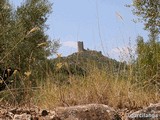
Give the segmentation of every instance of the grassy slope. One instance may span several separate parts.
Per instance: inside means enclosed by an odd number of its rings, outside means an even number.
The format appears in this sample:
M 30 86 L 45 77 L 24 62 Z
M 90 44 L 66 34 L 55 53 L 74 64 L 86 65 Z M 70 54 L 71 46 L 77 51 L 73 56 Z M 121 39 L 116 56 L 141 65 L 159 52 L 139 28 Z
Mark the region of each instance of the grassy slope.
M 126 64 L 110 59 L 95 51 L 85 51 L 87 52 L 75 53 L 65 58 L 59 58 L 55 59 L 54 64 L 61 63 L 67 63 L 70 70 L 66 70 L 71 71 L 75 67 L 79 67 L 86 71 L 87 71 L 87 75 L 83 76 L 79 76 L 79 74 L 73 74 L 69 75 L 67 79 L 69 82 L 69 84 L 58 85 L 53 82 L 56 79 L 51 76 L 45 81 L 47 81 L 40 90 L 38 94 L 36 92 L 36 98 L 40 98 L 35 101 L 39 106 L 47 107 L 62 106 L 67 106 L 80 104 L 93 103 L 100 103 L 107 104 L 116 108 L 122 108 L 126 107 L 131 109 L 140 107 L 145 106 L 151 103 L 156 103 L 160 98 L 156 92 L 157 91 L 144 91 L 143 88 L 137 88 L 130 82 L 135 78 L 131 78 L 130 73 L 131 69 L 127 69 L 128 66 Z M 56 73 L 59 74 L 61 73 Z
M 65 58 L 58 58 L 54 60 L 51 60 L 49 65 L 54 67 L 47 72 L 48 76 L 44 81 L 44 77 L 42 80 L 38 79 L 37 82 L 38 86 L 35 88 L 31 87 L 30 80 L 29 78 L 25 78 L 19 82 L 24 82 L 23 89 L 18 90 L 12 89 L 14 90 L 7 90 L 0 93 L 1 97 L 1 102 L 9 103 L 18 102 L 19 105 L 28 105 L 32 104 L 37 105 L 44 108 L 52 108 L 56 106 L 66 106 L 82 104 L 93 103 L 101 103 L 109 105 L 115 108 L 124 108 L 126 107 L 131 109 L 140 107 L 145 106 L 151 103 L 155 103 L 159 101 L 160 97 L 157 92 L 152 90 L 144 91 L 143 88 L 138 88 L 133 85 L 130 80 L 134 80 L 134 76 L 130 75 L 132 69 L 128 69 L 124 63 L 121 63 L 103 56 L 103 55 L 95 51 L 86 51 L 88 52 L 75 53 Z M 67 85 L 61 82 L 62 79 L 68 83 Z M 82 76 L 83 70 L 88 72 Z M 60 81 L 61 84 L 56 84 L 58 83 L 54 81 Z M 61 63 L 58 69 L 57 66 L 59 63 Z M 78 72 L 77 70 L 82 70 L 82 72 Z

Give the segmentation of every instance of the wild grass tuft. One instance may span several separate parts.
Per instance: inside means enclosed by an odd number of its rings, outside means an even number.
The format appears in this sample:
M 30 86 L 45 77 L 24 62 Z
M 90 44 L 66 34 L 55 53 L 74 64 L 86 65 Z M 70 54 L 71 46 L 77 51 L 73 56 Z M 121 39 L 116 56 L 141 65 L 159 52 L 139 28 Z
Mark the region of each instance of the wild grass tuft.
M 34 103 L 35 104 L 41 107 L 48 108 L 53 108 L 57 106 L 69 106 L 82 104 L 95 103 L 106 104 L 111 106 L 115 108 L 122 108 L 137 109 L 141 107 L 149 105 L 151 103 L 156 103 L 160 98 L 160 96 L 157 96 L 155 91 L 152 90 L 148 91 L 143 90 L 143 88 L 136 88 L 129 80 L 125 79 L 117 79 L 116 77 L 109 74 L 108 75 L 106 71 L 100 70 L 95 68 L 90 72 L 88 76 L 84 77 L 70 76 L 68 80 L 69 80 L 69 84 L 58 85 L 54 83 L 54 79 L 48 77 L 45 82 L 41 83 L 40 85 L 40 89 L 34 92 L 34 96 L 32 99 Z

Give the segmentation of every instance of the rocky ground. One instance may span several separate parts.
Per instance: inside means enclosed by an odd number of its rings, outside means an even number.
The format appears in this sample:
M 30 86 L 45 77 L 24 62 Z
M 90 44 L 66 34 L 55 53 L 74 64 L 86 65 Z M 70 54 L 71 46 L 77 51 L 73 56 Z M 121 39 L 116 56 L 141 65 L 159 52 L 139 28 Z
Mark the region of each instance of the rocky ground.
M 26 107 L 20 108 L 7 107 L 2 105 L 0 107 L 0 120 L 160 120 L 160 103 L 156 103 L 158 104 L 152 104 L 149 106 L 143 109 L 137 111 L 124 109 L 122 110 L 115 110 L 112 108 L 106 105 L 100 104 L 91 104 L 75 106 L 67 107 L 58 107 L 52 110 L 41 109 L 35 106 L 29 107 L 31 108 Z

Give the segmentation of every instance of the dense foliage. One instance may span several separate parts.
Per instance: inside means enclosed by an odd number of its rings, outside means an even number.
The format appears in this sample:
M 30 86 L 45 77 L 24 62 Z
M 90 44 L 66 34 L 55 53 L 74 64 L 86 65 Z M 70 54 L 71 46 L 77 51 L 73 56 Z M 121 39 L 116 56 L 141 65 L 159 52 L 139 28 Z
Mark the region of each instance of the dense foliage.
M 145 29 L 149 31 L 150 33 L 151 38 L 155 40 L 157 35 L 160 33 L 160 12 L 159 14 L 160 8 L 160 1 L 158 0 L 133 0 L 133 4 L 134 8 L 133 10 L 134 14 L 140 17 L 144 23 L 145 27 Z
M 1 0 L 0 3 L 0 27 L 1 25 L 0 34 L 0 60 L 1 66 L 5 67 L 9 66 L 13 67 L 18 68 L 20 69 L 22 74 L 23 73 L 29 71 L 35 76 L 36 74 L 40 75 L 40 74 L 44 75 L 45 72 L 40 70 L 41 67 L 45 67 L 43 65 L 47 59 L 48 56 L 52 53 L 56 51 L 59 45 L 58 41 L 49 39 L 48 35 L 45 34 L 45 32 L 48 28 L 48 27 L 45 23 L 48 17 L 48 16 L 51 12 L 52 4 L 47 1 L 49 0 L 26 0 L 22 5 L 17 7 L 16 10 L 12 8 L 13 7 L 9 4 L 8 0 Z
M 144 40 L 143 37 L 139 36 L 137 38 L 137 51 L 136 49 L 137 55 L 137 59 L 135 68 L 136 70 L 136 74 L 137 82 L 135 83 L 140 83 L 143 87 L 152 88 L 156 86 L 159 88 L 160 88 L 160 74 L 159 76 L 160 70 L 160 45 L 159 41 L 160 27 L 160 13 L 159 15 L 160 7 L 160 1 L 158 0 L 133 0 L 133 13 L 139 17 L 144 24 L 144 28 L 149 31 L 149 38 L 148 40 Z

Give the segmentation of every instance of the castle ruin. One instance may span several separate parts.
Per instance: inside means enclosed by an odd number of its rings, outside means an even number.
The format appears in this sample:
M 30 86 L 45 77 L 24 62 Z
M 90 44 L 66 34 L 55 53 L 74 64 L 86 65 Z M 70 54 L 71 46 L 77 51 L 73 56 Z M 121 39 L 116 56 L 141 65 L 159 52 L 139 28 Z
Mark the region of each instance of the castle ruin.
M 78 41 L 78 52 L 82 52 L 85 51 L 84 46 L 82 41 Z
M 78 48 L 78 52 L 91 51 L 89 52 L 94 52 L 95 50 L 89 50 L 87 47 L 87 51 L 86 49 L 84 49 L 84 46 L 83 41 L 79 41 L 77 42 Z M 99 51 L 100 54 L 103 54 L 101 53 L 103 52 Z M 96 52 L 97 52 L 98 51 L 96 51 Z

